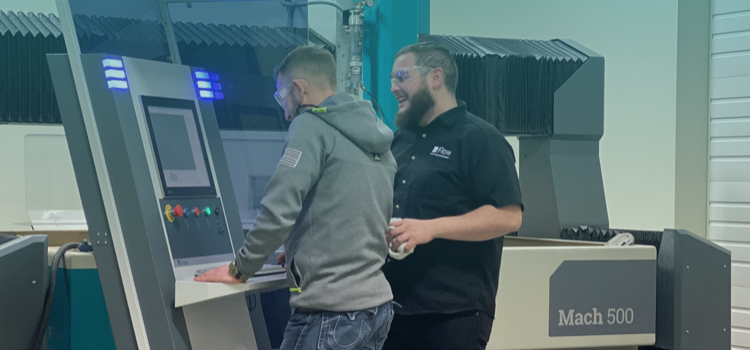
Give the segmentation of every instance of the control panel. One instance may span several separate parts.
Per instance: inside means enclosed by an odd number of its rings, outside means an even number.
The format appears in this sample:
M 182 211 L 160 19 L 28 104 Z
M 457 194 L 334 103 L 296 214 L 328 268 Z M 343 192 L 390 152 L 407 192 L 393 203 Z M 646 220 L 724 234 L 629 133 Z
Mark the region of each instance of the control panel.
M 207 198 L 173 198 L 160 200 L 161 216 L 165 226 L 175 267 L 209 263 L 217 259 L 226 259 L 227 255 L 233 256 L 234 251 L 230 236 L 228 232 L 222 204 L 220 198 Z

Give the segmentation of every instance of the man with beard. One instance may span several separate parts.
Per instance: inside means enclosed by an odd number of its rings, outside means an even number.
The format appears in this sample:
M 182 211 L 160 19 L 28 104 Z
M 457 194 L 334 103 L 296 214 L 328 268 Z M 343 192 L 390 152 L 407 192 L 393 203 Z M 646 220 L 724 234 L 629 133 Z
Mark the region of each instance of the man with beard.
M 274 96 L 291 122 L 287 136 L 284 154 L 268 184 L 261 204 L 262 208 L 253 228 L 247 235 L 243 246 L 230 264 L 211 270 L 195 279 L 200 282 L 242 283 L 257 272 L 269 256 L 285 241 L 287 273 L 291 293 L 290 304 L 294 310 L 285 331 L 281 349 L 380 349 L 385 339 L 393 314 L 391 289 L 381 270 L 388 250 L 383 239 L 392 211 L 392 192 L 396 163 L 390 149 L 393 133 L 377 116 L 370 102 L 348 94 L 336 94 L 336 66 L 333 56 L 325 49 L 304 45 L 288 53 L 275 73 L 277 91 Z
M 405 243 L 404 251 L 413 253 L 402 260 L 388 259 L 383 269 L 394 293 L 394 301 L 402 305 L 396 312 L 384 349 L 484 349 L 489 339 L 495 311 L 495 303 L 504 235 L 517 231 L 521 225 L 523 208 L 512 148 L 495 127 L 468 112 L 465 104 L 457 102 L 455 94 L 458 77 L 456 63 L 448 50 L 438 45 L 423 43 L 406 46 L 397 53 L 391 76 L 391 91 L 400 103 L 395 123 L 398 127 L 391 149 L 399 165 L 395 181 L 393 217 L 404 219 L 392 222 L 386 238 L 393 251 Z

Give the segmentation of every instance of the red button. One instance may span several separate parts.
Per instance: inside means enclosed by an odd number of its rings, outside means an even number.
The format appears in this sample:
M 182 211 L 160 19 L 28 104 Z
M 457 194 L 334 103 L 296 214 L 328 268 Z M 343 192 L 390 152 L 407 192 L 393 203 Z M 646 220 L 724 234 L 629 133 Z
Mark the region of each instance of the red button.
M 197 208 L 196 208 L 193 210 L 196 216 L 200 216 L 200 210 Z
M 179 217 L 182 217 L 184 214 L 183 208 L 179 205 L 176 205 L 173 210 L 174 214 Z

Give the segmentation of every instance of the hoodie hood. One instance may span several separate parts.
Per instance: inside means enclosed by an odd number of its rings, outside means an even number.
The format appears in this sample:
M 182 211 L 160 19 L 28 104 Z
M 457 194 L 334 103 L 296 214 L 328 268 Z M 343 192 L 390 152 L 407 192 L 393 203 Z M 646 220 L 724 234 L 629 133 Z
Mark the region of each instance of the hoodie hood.
M 374 153 L 385 153 L 390 150 L 393 137 L 393 131 L 379 119 L 370 102 L 346 93 L 338 93 L 325 100 L 316 109 L 306 111 L 316 115 L 337 130 L 355 144 L 367 152 Z

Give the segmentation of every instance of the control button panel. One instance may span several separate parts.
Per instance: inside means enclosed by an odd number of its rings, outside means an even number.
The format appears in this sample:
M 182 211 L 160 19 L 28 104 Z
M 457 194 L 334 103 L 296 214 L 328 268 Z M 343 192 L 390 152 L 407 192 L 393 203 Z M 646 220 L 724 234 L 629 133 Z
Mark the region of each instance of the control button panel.
M 184 259 L 190 260 L 192 258 L 223 254 L 234 254 L 220 198 L 204 198 L 173 198 L 160 200 L 161 216 L 165 226 L 173 258 L 177 260 Z
M 224 233 L 223 225 L 220 206 L 213 203 L 206 203 L 206 201 L 212 201 L 216 199 L 176 199 L 172 200 L 164 200 L 164 216 L 167 220 L 177 230 L 200 230 L 204 228 L 216 228 L 211 230 L 220 234 Z

